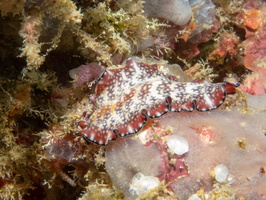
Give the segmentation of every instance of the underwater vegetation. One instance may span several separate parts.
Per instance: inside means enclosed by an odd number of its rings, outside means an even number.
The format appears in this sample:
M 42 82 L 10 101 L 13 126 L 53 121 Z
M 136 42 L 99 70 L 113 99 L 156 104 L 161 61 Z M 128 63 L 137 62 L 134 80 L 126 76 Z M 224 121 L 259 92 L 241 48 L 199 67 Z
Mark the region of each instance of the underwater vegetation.
M 209 199 L 266 199 L 266 123 L 265 119 L 266 101 L 266 52 L 264 47 L 266 42 L 266 2 L 261 0 L 188 0 L 108 0 L 104 1 L 70 0 L 0 0 L 0 193 L 0 199 L 109 199 L 188 199 L 192 200 Z

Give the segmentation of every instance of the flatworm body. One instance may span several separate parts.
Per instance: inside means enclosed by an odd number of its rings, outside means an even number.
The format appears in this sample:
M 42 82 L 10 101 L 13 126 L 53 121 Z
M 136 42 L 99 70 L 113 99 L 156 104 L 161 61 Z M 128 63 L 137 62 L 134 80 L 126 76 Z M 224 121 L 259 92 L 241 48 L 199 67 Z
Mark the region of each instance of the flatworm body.
M 91 141 L 103 145 L 107 145 L 109 141 L 117 139 L 117 135 L 123 137 L 130 134 L 139 132 L 147 121 L 147 118 L 156 118 L 160 117 L 169 111 L 176 112 L 186 111 L 191 112 L 195 109 L 199 111 L 206 111 L 214 109 L 220 106 L 225 99 L 226 95 L 234 92 L 239 83 L 230 83 L 226 82 L 214 84 L 206 82 L 205 80 L 199 80 L 192 82 L 178 82 L 174 76 L 166 75 L 160 72 L 157 65 L 149 65 L 142 63 L 137 63 L 131 59 L 126 61 L 125 68 L 106 70 L 104 72 L 98 80 L 95 93 L 96 98 L 94 111 L 88 120 L 77 123 L 83 128 L 79 133 L 87 141 Z

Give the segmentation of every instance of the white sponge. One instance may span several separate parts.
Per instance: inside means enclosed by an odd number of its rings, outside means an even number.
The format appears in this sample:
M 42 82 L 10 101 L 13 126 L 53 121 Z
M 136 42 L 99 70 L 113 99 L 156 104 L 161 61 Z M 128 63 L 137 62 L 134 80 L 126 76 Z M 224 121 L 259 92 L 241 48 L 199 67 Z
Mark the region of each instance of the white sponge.
M 228 175 L 229 171 L 228 173 L 228 169 L 225 165 L 221 164 L 216 166 L 214 171 L 215 173 L 215 177 L 216 181 L 218 181 L 220 183 L 225 183 L 227 181 Z
M 167 144 L 169 148 L 172 152 L 173 153 L 177 154 L 178 155 L 182 155 L 188 152 L 189 150 L 189 145 L 186 139 L 180 136 L 176 135 L 170 135 L 172 136 L 168 136 L 167 140 Z
M 138 173 L 133 176 L 132 181 L 130 185 L 130 193 L 134 196 L 139 196 L 139 195 L 147 193 L 150 190 L 158 186 L 160 182 L 158 178 L 153 176 L 146 176 L 141 173 Z
M 192 15 L 192 10 L 189 4 L 188 0 L 145 0 L 144 6 L 144 10 L 147 15 L 151 17 L 154 17 L 166 19 L 175 24 L 178 25 L 182 26 L 188 23 Z

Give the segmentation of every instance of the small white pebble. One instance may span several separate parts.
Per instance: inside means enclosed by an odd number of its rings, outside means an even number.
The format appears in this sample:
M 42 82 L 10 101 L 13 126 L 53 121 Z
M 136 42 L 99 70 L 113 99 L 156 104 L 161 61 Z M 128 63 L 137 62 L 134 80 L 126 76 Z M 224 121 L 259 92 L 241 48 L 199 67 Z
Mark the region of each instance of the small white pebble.
M 168 136 L 167 140 L 167 144 L 172 153 L 174 153 L 178 155 L 182 155 L 188 152 L 189 150 L 189 145 L 186 139 L 180 136 L 176 135 L 170 135 L 172 136 Z
M 228 176 L 229 172 L 228 169 L 225 165 L 221 164 L 219 165 L 217 165 L 214 170 L 215 174 L 215 178 L 217 182 L 222 183 L 228 182 L 227 181 Z
M 129 188 L 130 193 L 134 196 L 139 196 L 139 195 L 147 193 L 150 190 L 158 186 L 160 182 L 158 178 L 153 176 L 146 176 L 141 173 L 138 173 L 133 176 L 132 181 L 130 185 L 130 190 Z
M 193 194 L 188 200 L 201 200 L 201 199 L 197 194 Z
M 228 183 L 228 184 L 232 184 L 236 181 L 235 180 L 234 176 L 230 174 L 227 179 Z

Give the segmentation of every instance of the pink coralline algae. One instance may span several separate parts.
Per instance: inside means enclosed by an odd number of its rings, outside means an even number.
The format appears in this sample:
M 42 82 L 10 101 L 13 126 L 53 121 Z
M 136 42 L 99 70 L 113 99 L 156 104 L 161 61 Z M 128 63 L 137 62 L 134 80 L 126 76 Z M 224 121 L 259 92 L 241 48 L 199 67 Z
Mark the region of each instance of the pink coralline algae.
M 265 78 L 266 72 L 265 63 L 266 49 L 265 51 L 266 40 L 265 33 L 266 29 L 265 16 L 265 7 L 263 2 L 257 1 L 248 1 L 245 6 L 245 9 L 239 15 L 240 18 L 243 18 L 243 27 L 246 33 L 246 39 L 242 45 L 244 49 L 244 64 L 246 68 L 252 71 L 252 74 L 247 74 L 241 86 L 242 91 L 246 92 L 253 95 L 261 94 L 265 93 L 266 89 Z
M 266 25 L 265 25 L 257 32 L 255 37 L 251 37 L 247 39 L 244 43 L 245 47 L 245 58 L 244 63 L 245 61 L 245 66 L 249 69 L 253 71 L 256 69 L 256 65 L 255 61 L 260 58 L 264 57 L 266 54 L 265 46 L 266 44 L 266 37 L 264 33 L 265 33 L 266 29 Z
M 158 118 L 170 111 L 175 112 L 187 111 L 192 112 L 193 110 L 204 111 L 215 109 L 221 105 L 225 99 L 226 94 L 234 93 L 236 87 L 240 83 L 230 83 L 226 82 L 214 84 L 206 82 L 205 80 L 197 80 L 190 83 L 179 82 L 175 76 L 162 74 L 159 69 L 159 65 L 148 65 L 141 62 L 137 63 L 132 59 L 128 59 L 124 68 L 105 70 L 99 79 L 96 88 L 94 100 L 94 111 L 87 121 L 82 121 L 77 124 L 83 129 L 76 134 L 83 136 L 86 141 L 103 145 L 107 145 L 109 141 L 116 139 L 118 134 L 121 137 L 139 132 L 146 123 L 149 118 Z
M 243 82 L 240 87 L 242 91 L 253 95 L 264 94 L 266 90 L 265 89 L 265 77 L 266 71 L 265 73 L 262 69 L 261 72 L 262 73 L 253 72 L 255 73 L 246 76 L 244 81 Z
M 227 56 L 234 56 L 238 53 L 237 48 L 236 48 L 239 43 L 239 38 L 233 34 L 231 33 L 223 33 L 220 38 L 219 46 L 209 55 L 209 60 L 218 60 L 223 59 Z

